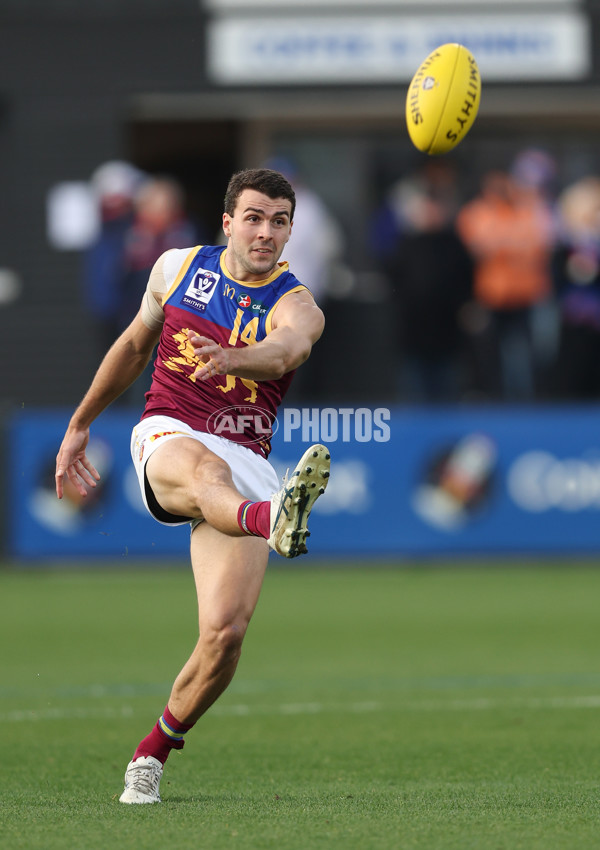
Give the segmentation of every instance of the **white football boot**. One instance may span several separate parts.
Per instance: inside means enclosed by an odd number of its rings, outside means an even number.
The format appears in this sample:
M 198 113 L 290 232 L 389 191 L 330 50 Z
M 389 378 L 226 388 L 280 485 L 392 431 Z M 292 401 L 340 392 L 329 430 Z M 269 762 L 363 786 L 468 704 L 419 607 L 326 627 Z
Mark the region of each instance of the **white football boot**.
M 163 764 L 153 756 L 139 758 L 128 764 L 125 775 L 125 788 L 120 798 L 120 802 L 128 804 L 144 804 L 161 802 L 159 791 L 160 782 L 163 772 Z
M 301 458 L 289 480 L 287 474 L 281 489 L 271 497 L 271 509 L 270 514 L 271 534 L 268 540 L 269 546 L 284 557 L 291 558 L 307 552 L 306 539 L 310 534 L 307 528 L 307 523 L 310 512 L 317 498 L 325 492 L 330 472 L 330 454 L 325 446 L 318 444 L 308 449 Z

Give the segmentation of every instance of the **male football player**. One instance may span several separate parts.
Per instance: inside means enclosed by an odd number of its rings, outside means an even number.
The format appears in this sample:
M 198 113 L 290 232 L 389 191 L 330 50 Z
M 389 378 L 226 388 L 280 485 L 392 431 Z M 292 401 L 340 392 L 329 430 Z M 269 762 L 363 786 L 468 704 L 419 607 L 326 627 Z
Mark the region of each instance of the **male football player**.
M 281 489 L 268 457 L 270 428 L 296 368 L 306 360 L 324 328 L 324 319 L 312 296 L 279 259 L 292 231 L 295 203 L 293 188 L 281 174 L 265 168 L 234 173 L 227 189 L 222 223 L 227 245 L 166 251 L 155 264 L 138 314 L 105 355 L 89 389 L 71 419 L 57 457 L 56 490 L 61 499 L 65 474 L 82 496 L 101 478 L 85 453 L 93 420 L 142 373 L 158 343 L 152 383 L 140 423 L 132 431 L 131 450 L 145 506 L 159 523 L 191 525 L 191 559 L 198 596 L 199 638 L 188 660 L 176 678 L 165 710 L 150 733 L 139 743 L 126 770 L 121 802 L 132 804 L 160 802 L 159 785 L 169 751 L 183 747 L 186 734 L 226 688 L 234 675 L 246 630 L 257 603 L 271 548 L 289 559 L 306 552 L 307 518 L 316 499 L 324 491 L 329 474 L 329 452 L 321 444 L 309 448 Z

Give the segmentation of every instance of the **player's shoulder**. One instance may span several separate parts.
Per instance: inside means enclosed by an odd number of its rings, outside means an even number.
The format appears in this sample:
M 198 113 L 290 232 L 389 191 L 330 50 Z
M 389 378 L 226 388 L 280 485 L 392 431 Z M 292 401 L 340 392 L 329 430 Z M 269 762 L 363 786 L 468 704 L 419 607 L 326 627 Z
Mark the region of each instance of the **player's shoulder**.
M 296 293 L 301 291 L 310 292 L 307 286 L 300 281 L 293 273 L 290 269 L 287 261 L 278 262 L 278 267 L 269 281 L 271 289 L 279 296 L 285 295 L 289 293 Z
M 312 293 L 306 286 L 300 284 L 286 291 L 284 300 L 289 299 L 289 303 L 307 303 L 312 305 L 316 305 L 316 302 Z
M 279 322 L 285 321 L 285 323 L 300 321 L 301 322 L 305 321 L 308 314 L 303 311 L 309 309 L 311 316 L 314 310 L 315 319 L 318 314 L 323 315 L 321 310 L 309 289 L 299 284 L 298 286 L 285 292 L 278 300 L 273 308 L 271 316 L 271 327 L 275 328 Z
M 200 255 L 208 261 L 212 258 L 219 257 L 225 246 L 217 246 L 197 245 L 185 248 L 172 248 L 163 253 L 157 262 L 161 266 L 165 281 L 168 287 L 175 281 L 184 265 L 188 265 L 195 257 Z

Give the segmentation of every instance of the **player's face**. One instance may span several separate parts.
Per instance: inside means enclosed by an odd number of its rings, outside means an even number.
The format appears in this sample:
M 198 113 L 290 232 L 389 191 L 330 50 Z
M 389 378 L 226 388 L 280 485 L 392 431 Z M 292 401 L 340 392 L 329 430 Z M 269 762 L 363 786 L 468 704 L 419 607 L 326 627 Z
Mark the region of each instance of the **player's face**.
M 255 190 L 247 189 L 240 194 L 233 216 L 223 213 L 223 230 L 228 239 L 226 262 L 229 271 L 235 279 L 249 281 L 260 280 L 269 276 L 274 269 L 291 234 L 291 204 L 289 200 L 281 198 L 273 199 Z

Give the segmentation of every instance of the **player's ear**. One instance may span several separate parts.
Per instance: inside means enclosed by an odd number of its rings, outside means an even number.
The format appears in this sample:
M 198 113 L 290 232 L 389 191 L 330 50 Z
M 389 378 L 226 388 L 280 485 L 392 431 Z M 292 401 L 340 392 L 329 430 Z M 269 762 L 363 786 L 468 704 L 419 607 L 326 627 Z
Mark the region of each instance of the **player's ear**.
M 227 213 L 223 213 L 222 220 L 222 228 L 224 232 L 225 236 L 229 237 L 231 234 L 231 216 Z

